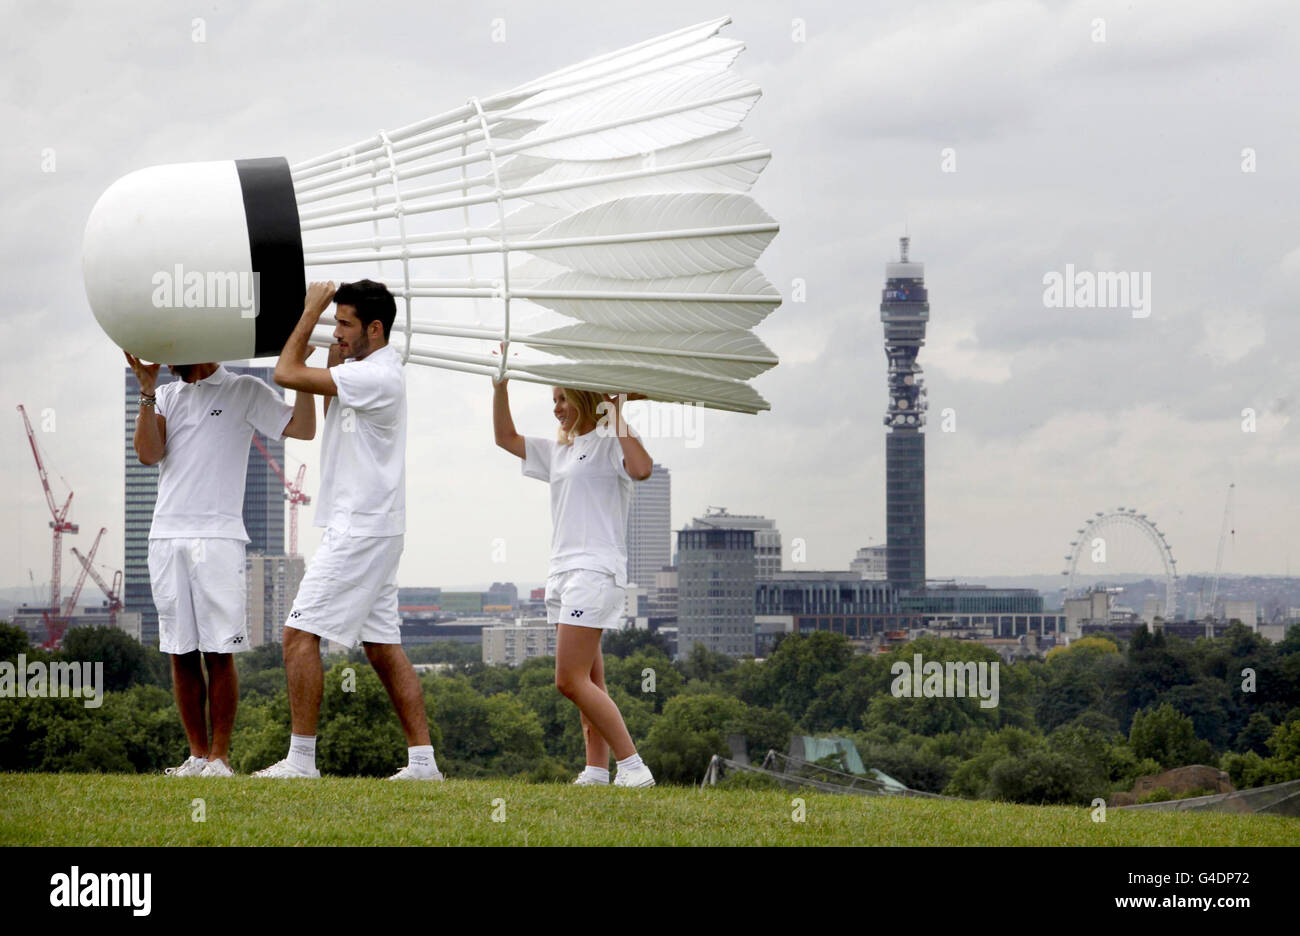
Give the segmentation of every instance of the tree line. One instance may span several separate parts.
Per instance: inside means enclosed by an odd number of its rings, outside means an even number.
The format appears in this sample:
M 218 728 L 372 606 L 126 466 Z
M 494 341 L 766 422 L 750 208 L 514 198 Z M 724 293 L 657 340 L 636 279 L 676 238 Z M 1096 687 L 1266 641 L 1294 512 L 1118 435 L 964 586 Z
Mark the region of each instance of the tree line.
M 998 705 L 983 709 L 975 698 L 900 698 L 891 693 L 893 663 L 921 654 L 925 661 L 1001 662 L 995 652 L 975 642 L 924 637 L 885 654 L 859 654 L 842 635 L 823 632 L 785 636 L 765 661 L 734 660 L 697 646 L 688 658 L 674 662 L 658 635 L 632 631 L 605 635 L 606 683 L 645 759 L 662 783 L 697 783 L 714 754 L 728 755 L 727 736 L 743 734 L 751 760 L 760 761 L 769 748 L 785 752 L 793 734 L 844 737 L 854 742 L 864 762 L 917 790 L 1027 803 L 1088 803 L 1095 797 L 1130 788 L 1137 777 L 1192 763 L 1220 766 L 1239 789 L 1300 778 L 1300 627 L 1275 646 L 1236 624 L 1219 638 L 1188 641 L 1141 629 L 1128 642 L 1093 636 L 1050 651 L 1046 658 L 1001 665 Z M 0 698 L 0 771 L 157 772 L 184 759 L 188 747 L 171 697 L 168 658 L 109 627 L 69 630 L 62 650 L 52 653 L 31 646 L 21 629 L 0 624 L 0 661 L 102 661 L 105 702 L 93 710 L 74 699 Z M 554 689 L 554 659 L 538 657 L 516 668 L 481 664 L 478 646 L 444 643 L 410 648 L 412 661 L 448 664 L 421 677 L 438 762 L 452 778 L 518 776 L 535 781 L 570 780 L 585 760 L 578 711 Z M 404 756 L 405 740 L 379 680 L 360 651 L 327 657 L 318 751 L 323 773 L 384 777 Z M 280 757 L 289 731 L 289 707 L 278 644 L 237 655 L 241 697 L 232 746 L 232 767 L 244 774 Z

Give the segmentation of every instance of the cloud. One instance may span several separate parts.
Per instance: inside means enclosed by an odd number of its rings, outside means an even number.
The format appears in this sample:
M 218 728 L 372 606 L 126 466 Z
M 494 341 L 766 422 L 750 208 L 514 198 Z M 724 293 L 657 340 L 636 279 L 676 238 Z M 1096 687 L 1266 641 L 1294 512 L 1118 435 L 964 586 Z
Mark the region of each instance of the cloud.
M 884 269 L 905 229 L 926 268 L 933 312 L 921 361 L 930 397 L 928 543 L 933 575 L 1055 573 L 1078 518 L 1117 503 L 1141 507 L 1162 523 L 1185 571 L 1212 567 L 1223 488 L 1231 476 L 1259 507 L 1237 540 L 1241 570 L 1283 572 L 1296 521 L 1293 348 L 1300 347 L 1300 317 L 1293 315 L 1300 253 L 1285 210 L 1300 181 L 1291 138 L 1298 15 L 1284 4 L 896 3 L 877 5 L 750 3 L 725 32 L 748 42 L 736 68 L 765 89 L 745 128 L 775 152 L 753 195 L 783 226 L 759 265 L 788 299 L 757 331 L 784 363 L 755 382 L 773 409 L 756 417 L 708 412 L 702 447 L 655 439 L 649 450 L 673 471 L 673 522 L 680 528 L 709 503 L 774 517 L 786 535 L 807 540 L 809 567 L 845 568 L 857 547 L 883 538 L 885 363 L 878 313 Z M 14 10 L 0 87 L 8 131 L 0 150 L 0 267 L 5 275 L 7 340 L 0 388 L 11 419 L 0 465 L 4 508 L 18 529 L 0 545 L 0 587 L 48 576 L 48 518 L 14 405 L 57 410 L 59 431 L 44 443 L 76 492 L 74 514 L 84 530 L 109 529 L 101 553 L 111 569 L 121 565 L 123 360 L 88 312 L 80 280 L 80 232 L 94 200 L 117 176 L 152 163 L 279 154 L 296 161 L 703 17 L 695 4 L 669 0 L 636 13 L 586 0 L 559 0 L 544 6 L 370 3 L 366 13 L 300 2 L 181 9 L 156 1 L 129 10 L 30 4 Z M 401 582 L 445 586 L 544 579 L 551 531 L 545 490 L 491 443 L 488 381 L 465 375 L 412 367 L 408 474 L 410 518 Z M 1151 272 L 1155 310 L 1145 321 L 1120 311 L 1044 309 L 1042 275 L 1065 267 Z M 512 394 L 521 431 L 549 436 L 552 424 L 546 388 L 519 384 Z M 292 443 L 290 455 L 308 464 L 309 493 L 319 484 L 319 443 Z M 318 540 L 309 509 L 300 519 L 308 556 Z M 1088 38 L 1094 16 L 1108 20 L 1104 48 Z M 936 415 L 954 408 L 958 431 L 943 434 Z M 1258 151 L 1258 172 L 1241 172 L 1242 148 Z M 206 19 L 206 43 L 191 42 L 193 17 Z M 806 20 L 807 42 L 792 42 L 792 17 Z M 1242 433 L 1241 411 L 1256 410 L 1258 431 Z M 794 279 L 805 280 L 807 301 L 788 301 Z M 40 171 L 45 149 L 56 152 L 57 173 Z M 943 148 L 955 149 L 956 172 L 943 172 Z M 506 542 L 506 562 L 492 562 L 494 540 Z M 508 41 L 491 42 L 498 16 Z

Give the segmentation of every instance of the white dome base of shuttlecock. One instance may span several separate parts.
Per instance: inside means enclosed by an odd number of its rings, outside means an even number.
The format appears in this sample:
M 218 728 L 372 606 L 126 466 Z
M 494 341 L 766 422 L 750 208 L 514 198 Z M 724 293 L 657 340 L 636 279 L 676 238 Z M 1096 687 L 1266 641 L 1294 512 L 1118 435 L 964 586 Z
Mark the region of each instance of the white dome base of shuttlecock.
M 371 278 L 386 283 L 400 302 L 392 340 L 408 362 L 473 373 L 753 412 L 769 407 L 748 382 L 778 360 L 752 331 L 782 300 L 754 265 L 779 228 L 748 194 L 771 154 L 739 128 L 761 90 L 729 70 L 744 44 L 718 36 L 725 17 L 582 62 L 524 85 L 291 166 L 280 159 L 159 166 L 123 177 L 100 198 L 87 225 L 84 265 L 89 301 L 104 330 L 121 346 L 146 359 L 177 363 L 277 354 L 298 318 L 306 280 Z M 255 309 L 221 300 L 204 278 L 235 282 L 239 274 L 256 283 Z M 330 343 L 330 319 L 324 318 L 312 343 Z M 178 274 L 188 278 L 194 290 L 165 292 Z

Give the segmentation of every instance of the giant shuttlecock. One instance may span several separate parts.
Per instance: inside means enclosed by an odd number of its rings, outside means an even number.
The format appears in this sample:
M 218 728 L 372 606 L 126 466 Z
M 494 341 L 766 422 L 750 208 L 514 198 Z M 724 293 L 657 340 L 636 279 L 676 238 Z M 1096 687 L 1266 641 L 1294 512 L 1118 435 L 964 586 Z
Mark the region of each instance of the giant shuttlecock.
M 729 70 L 744 43 L 719 37 L 724 17 L 584 61 L 513 89 L 290 166 L 282 157 L 160 166 L 126 175 L 104 192 L 86 226 L 84 270 L 90 304 L 101 326 L 118 345 L 147 360 L 181 363 L 277 355 L 299 316 L 307 278 L 384 281 L 400 300 L 397 345 L 407 362 L 493 376 L 754 412 L 769 406 L 747 381 L 778 362 L 752 331 L 782 300 L 754 265 L 779 228 L 748 194 L 771 154 L 739 129 L 761 89 Z M 330 342 L 327 323 L 312 338 L 316 345 Z

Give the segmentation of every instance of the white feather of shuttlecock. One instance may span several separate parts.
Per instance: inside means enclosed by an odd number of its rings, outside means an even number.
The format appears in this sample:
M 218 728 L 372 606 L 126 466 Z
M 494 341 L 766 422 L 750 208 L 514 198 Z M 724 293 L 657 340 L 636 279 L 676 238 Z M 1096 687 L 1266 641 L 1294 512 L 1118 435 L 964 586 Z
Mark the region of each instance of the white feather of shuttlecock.
M 716 35 L 729 20 L 723 17 L 579 63 L 513 89 L 292 166 L 310 279 L 380 279 L 399 297 L 398 344 L 409 362 L 482 374 L 752 412 L 769 407 L 748 382 L 778 360 L 752 331 L 782 300 L 755 265 L 779 226 L 747 193 L 770 158 L 770 152 L 739 129 L 761 89 L 728 70 L 744 44 Z M 329 343 L 328 318 L 312 342 Z

